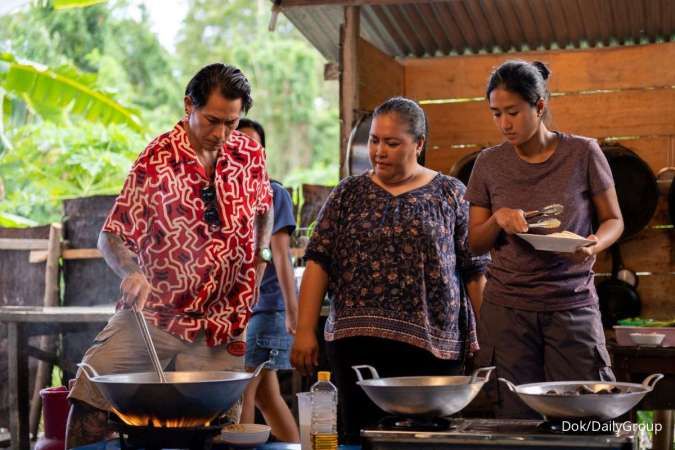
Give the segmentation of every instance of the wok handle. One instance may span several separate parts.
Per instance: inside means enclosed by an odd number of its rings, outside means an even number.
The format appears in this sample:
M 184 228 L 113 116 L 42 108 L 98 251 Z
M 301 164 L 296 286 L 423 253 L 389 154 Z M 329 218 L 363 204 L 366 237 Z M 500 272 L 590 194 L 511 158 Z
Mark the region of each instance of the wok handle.
M 92 379 L 99 376 L 99 375 L 95 369 L 90 365 L 86 363 L 82 362 L 81 362 L 76 365 L 82 370 L 88 380 L 93 381 Z
M 356 373 L 359 381 L 364 381 L 364 379 L 361 374 L 360 369 L 367 369 L 370 371 L 372 380 L 373 379 L 378 379 L 380 378 L 378 373 L 374 367 L 367 365 L 359 365 L 355 366 L 352 366 Z
M 497 379 L 506 384 L 509 389 L 510 390 L 515 393 L 517 393 L 517 388 L 513 383 L 506 379 L 501 377 Z
M 259 365 L 255 370 L 252 375 L 252 378 L 256 378 L 260 373 L 263 368 L 268 365 L 270 365 L 272 364 L 272 360 L 271 358 Z
M 470 380 L 470 383 L 474 383 L 479 377 L 481 373 L 485 372 L 485 374 L 482 378 L 482 382 L 487 382 L 492 372 L 496 367 L 495 366 L 491 366 L 489 367 L 484 367 L 476 369 L 473 373 Z
M 655 373 L 646 377 L 642 383 L 642 385 L 649 389 L 651 391 L 654 387 L 657 382 L 664 377 L 664 375 L 659 373 Z

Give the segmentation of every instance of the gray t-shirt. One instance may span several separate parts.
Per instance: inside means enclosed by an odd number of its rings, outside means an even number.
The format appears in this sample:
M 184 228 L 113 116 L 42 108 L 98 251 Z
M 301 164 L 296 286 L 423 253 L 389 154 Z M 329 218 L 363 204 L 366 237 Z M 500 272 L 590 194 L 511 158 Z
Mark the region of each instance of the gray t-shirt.
M 530 211 L 558 202 L 565 206 L 560 218 L 561 226 L 557 231 L 567 230 L 585 237 L 592 233 L 592 222 L 596 212 L 591 197 L 612 187 L 614 183 L 608 163 L 595 139 L 559 133 L 560 140 L 554 153 L 543 163 L 528 163 L 518 156 L 514 147 L 508 142 L 483 150 L 476 160 L 465 197 L 471 204 L 489 209 L 493 213 L 503 207 Z M 556 311 L 591 305 L 597 302 L 592 269 L 595 258 L 576 264 L 562 254 L 534 250 L 529 244 L 517 236 L 502 232 L 498 237 L 492 253 L 492 263 L 488 266 L 487 283 L 484 295 L 485 301 L 515 308 L 536 311 Z

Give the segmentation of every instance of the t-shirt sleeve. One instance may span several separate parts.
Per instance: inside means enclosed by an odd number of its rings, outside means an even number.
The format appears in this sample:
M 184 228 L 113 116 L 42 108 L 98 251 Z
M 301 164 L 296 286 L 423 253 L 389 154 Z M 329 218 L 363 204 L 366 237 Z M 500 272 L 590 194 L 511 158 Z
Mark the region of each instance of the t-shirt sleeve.
M 338 239 L 341 210 L 345 182 L 344 181 L 332 191 L 318 214 L 310 240 L 305 252 L 305 258 L 317 262 L 328 274 L 336 258 L 336 248 Z
M 274 203 L 274 222 L 272 234 L 274 234 L 281 230 L 286 230 L 287 234 L 292 234 L 297 226 L 293 214 L 293 209 L 292 200 L 289 193 L 280 185 L 276 183 L 271 183 L 273 191 Z
M 103 226 L 102 231 L 110 233 L 120 237 L 127 247 L 134 253 L 138 252 L 149 229 L 149 223 L 151 219 L 150 193 L 148 191 L 148 159 L 145 154 L 140 156 L 132 168 L 125 182 L 121 192 L 117 198 Z
M 588 173 L 590 190 L 592 195 L 596 195 L 609 189 L 614 186 L 614 182 L 611 170 L 608 161 L 597 142 L 596 140 L 591 140 L 589 145 L 588 158 Z
M 490 261 L 490 257 L 489 253 L 476 256 L 470 250 L 468 242 L 469 203 L 465 199 L 466 187 L 458 180 L 454 180 L 451 188 L 453 197 L 456 204 L 455 213 L 455 233 L 454 237 L 457 268 L 465 280 L 475 273 L 481 273 L 485 272 L 487 266 Z
M 473 205 L 489 209 L 491 209 L 491 202 L 487 180 L 485 166 L 485 159 L 482 153 L 476 157 L 474 165 L 464 197 L 464 199 Z

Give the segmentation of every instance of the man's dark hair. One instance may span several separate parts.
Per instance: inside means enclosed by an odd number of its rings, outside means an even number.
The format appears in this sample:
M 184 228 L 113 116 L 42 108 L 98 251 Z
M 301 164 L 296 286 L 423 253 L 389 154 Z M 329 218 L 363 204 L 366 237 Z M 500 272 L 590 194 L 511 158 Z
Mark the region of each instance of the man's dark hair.
M 199 70 L 188 83 L 185 91 L 185 95 L 190 97 L 195 108 L 201 108 L 208 102 L 208 98 L 215 89 L 225 98 L 229 100 L 242 99 L 242 111 L 247 114 L 253 103 L 251 96 L 251 88 L 248 80 L 241 70 L 233 66 L 220 63 L 215 63 L 206 66 Z
M 240 130 L 244 128 L 250 128 L 256 131 L 256 132 L 260 137 L 260 145 L 264 148 L 266 148 L 265 141 L 265 133 L 264 129 L 260 123 L 254 120 L 247 118 L 241 118 L 237 127 L 237 130 Z

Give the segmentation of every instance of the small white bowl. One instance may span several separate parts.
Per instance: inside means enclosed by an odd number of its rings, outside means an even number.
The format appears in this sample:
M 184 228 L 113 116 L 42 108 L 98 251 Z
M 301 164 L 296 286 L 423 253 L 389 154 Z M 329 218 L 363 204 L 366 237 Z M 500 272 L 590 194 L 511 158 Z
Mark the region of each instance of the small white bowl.
M 666 335 L 657 333 L 630 333 L 629 335 L 633 342 L 638 345 L 643 346 L 659 346 L 663 341 Z
M 238 447 L 255 447 L 263 444 L 267 442 L 269 438 L 271 427 L 263 424 L 232 424 L 224 427 L 219 435 L 214 438 L 214 442 L 219 443 L 227 444 Z

